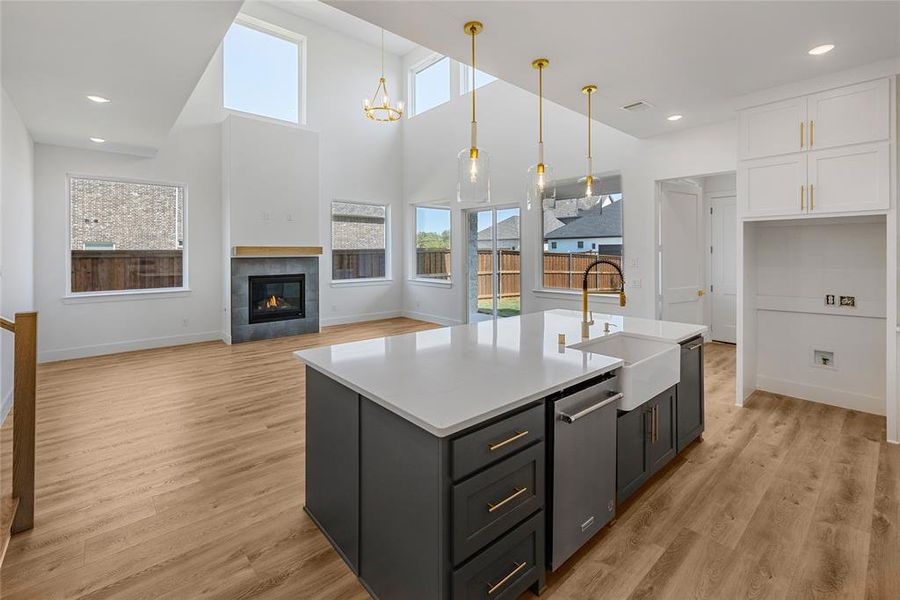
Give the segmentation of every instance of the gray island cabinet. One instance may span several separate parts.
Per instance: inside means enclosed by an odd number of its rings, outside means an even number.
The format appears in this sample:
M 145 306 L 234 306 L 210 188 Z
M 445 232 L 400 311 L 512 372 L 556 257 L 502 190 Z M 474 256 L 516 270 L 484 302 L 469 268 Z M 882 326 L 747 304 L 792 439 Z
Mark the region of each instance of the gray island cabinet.
M 581 312 L 554 310 L 508 318 L 296 351 L 306 370 L 306 511 L 372 596 L 381 600 L 515 600 L 529 590 L 540 593 L 547 569 L 556 569 L 616 516 L 616 503 L 633 493 L 703 431 L 702 355 L 698 348 L 703 326 L 595 313 L 596 325 L 588 329 L 587 341 L 618 335 L 682 345 L 680 383 L 627 412 L 623 411 L 625 360 L 559 343 L 560 338 L 584 342 Z
M 444 438 L 436 436 L 308 366 L 306 405 L 306 510 L 373 596 L 382 600 L 423 599 L 514 599 L 530 588 L 536 592 L 544 585 L 545 407 L 541 400 Z

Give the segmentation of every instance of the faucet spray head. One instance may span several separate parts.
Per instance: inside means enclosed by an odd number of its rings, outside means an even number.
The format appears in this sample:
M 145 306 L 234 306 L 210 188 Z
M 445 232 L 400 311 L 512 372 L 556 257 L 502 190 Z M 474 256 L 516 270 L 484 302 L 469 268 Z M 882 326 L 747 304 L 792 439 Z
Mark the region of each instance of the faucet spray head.
M 620 291 L 619 294 L 619 306 L 622 307 L 626 306 L 626 296 L 624 291 Z

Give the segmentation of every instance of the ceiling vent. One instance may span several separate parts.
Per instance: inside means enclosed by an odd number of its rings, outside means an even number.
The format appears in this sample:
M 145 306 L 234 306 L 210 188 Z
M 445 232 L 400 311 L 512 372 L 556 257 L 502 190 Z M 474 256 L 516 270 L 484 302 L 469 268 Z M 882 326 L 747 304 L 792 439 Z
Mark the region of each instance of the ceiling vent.
M 620 107 L 624 110 L 631 112 L 640 112 L 645 111 L 653 107 L 653 105 L 646 101 L 642 100 L 638 100 Z

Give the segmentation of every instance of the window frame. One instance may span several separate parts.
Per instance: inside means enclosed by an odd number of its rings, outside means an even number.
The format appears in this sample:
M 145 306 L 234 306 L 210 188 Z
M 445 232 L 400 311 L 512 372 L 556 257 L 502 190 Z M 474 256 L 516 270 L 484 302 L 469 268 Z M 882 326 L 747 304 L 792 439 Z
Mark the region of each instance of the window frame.
M 294 127 L 305 127 L 307 123 L 307 65 L 308 43 L 306 35 L 275 25 L 269 22 L 240 12 L 232 23 L 241 25 L 255 30 L 296 44 L 298 49 L 298 122 L 286 120 L 232 108 L 225 106 L 225 42 L 223 37 L 221 49 L 221 58 L 222 76 L 219 88 L 219 103 L 223 111 L 229 114 L 259 119 L 269 122 Z
M 458 95 L 463 96 L 471 92 L 470 86 L 471 84 L 471 65 L 459 62 L 459 67 L 458 82 L 459 86 Z M 499 80 L 499 78 L 491 74 L 476 68 L 476 70 L 493 78 L 493 80 L 483 84 L 476 86 L 476 90 L 481 89 Z
M 67 172 L 65 178 L 65 201 L 66 205 L 65 216 L 65 280 L 62 298 L 64 302 L 81 301 L 141 299 L 148 297 L 162 297 L 181 296 L 191 292 L 190 284 L 189 237 L 189 188 L 187 183 L 162 180 L 154 180 L 89 174 L 74 172 Z M 73 292 L 71 275 L 72 211 L 71 185 L 72 179 L 92 179 L 119 183 L 181 187 L 183 200 L 182 215 L 182 285 L 178 287 L 82 292 Z
M 450 102 L 454 96 L 453 91 L 453 87 L 454 61 L 448 56 L 437 53 L 434 53 L 409 67 L 407 88 L 409 92 L 407 101 L 408 107 L 408 118 L 412 118 L 438 108 Z M 448 94 L 446 100 L 423 111 L 419 111 L 415 103 L 416 91 L 416 75 L 433 66 L 444 59 L 448 59 Z
M 411 250 L 409 254 L 409 276 L 407 280 L 411 283 L 441 287 L 453 287 L 453 272 L 454 250 L 455 246 L 454 239 L 453 211 L 450 205 L 434 202 L 410 203 L 412 229 L 411 230 Z M 450 242 L 450 261 L 451 265 L 448 279 L 439 279 L 420 277 L 417 272 L 417 210 L 420 208 L 447 210 L 450 218 L 449 238 Z
M 375 285 L 386 285 L 393 283 L 392 256 L 392 221 L 391 206 L 389 202 L 372 200 L 355 200 L 343 198 L 332 198 L 329 204 L 328 250 L 330 262 L 329 271 L 330 287 L 345 287 Z M 385 277 L 342 279 L 334 279 L 334 271 L 333 252 L 334 248 L 333 231 L 333 206 L 335 202 L 339 203 L 358 204 L 383 207 L 385 211 L 385 225 L 384 229 L 385 245 Z
M 541 250 L 537 253 L 534 264 L 535 282 L 532 292 L 538 297 L 550 299 L 562 299 L 582 296 L 580 291 L 566 288 L 554 288 L 544 287 L 544 272 L 543 268 L 544 242 L 543 208 L 541 208 L 541 221 L 537 231 L 539 238 L 539 246 Z M 617 292 L 593 292 L 589 297 L 589 302 L 612 303 L 618 303 L 619 296 Z M 622 250 L 621 258 L 623 275 L 627 271 L 626 248 L 626 220 L 623 206 L 621 246 Z M 622 175 L 618 172 L 613 173 L 594 174 L 595 179 L 617 175 Z M 613 194 L 603 194 L 609 196 L 620 193 L 622 197 L 618 202 L 625 202 L 626 195 L 623 188 Z M 629 282 L 626 277 L 626 287 Z

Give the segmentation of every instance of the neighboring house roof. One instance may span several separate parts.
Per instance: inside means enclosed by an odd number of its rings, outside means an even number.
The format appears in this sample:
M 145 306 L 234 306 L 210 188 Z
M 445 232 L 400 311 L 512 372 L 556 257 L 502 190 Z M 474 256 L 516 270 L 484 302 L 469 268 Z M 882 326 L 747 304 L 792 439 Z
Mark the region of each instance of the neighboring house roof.
M 382 206 L 358 203 L 349 203 L 336 201 L 332 203 L 332 215 L 346 217 L 360 217 L 368 219 L 385 219 L 385 208 Z
M 603 207 L 599 204 L 585 211 L 579 211 L 580 216 L 576 219 L 545 233 L 545 239 L 561 239 L 613 237 L 621 237 L 623 229 L 622 208 L 621 200 Z
M 520 235 L 520 216 L 512 216 L 497 223 L 497 240 L 504 240 L 519 239 Z M 478 241 L 490 241 L 492 238 L 492 231 L 493 227 L 490 226 L 478 232 Z

